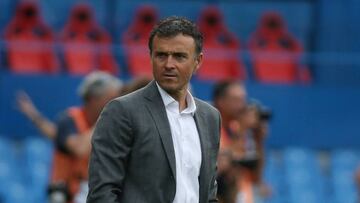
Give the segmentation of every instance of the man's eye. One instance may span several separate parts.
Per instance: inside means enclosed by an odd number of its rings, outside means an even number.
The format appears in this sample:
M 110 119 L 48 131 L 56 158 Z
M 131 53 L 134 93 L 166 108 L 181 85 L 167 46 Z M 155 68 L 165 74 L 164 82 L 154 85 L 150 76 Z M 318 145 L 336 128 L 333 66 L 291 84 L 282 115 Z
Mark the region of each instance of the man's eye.
M 157 53 L 156 56 L 157 58 L 161 58 L 162 59 L 166 57 L 167 55 L 164 53 Z
M 174 57 L 178 60 L 182 60 L 186 59 L 186 55 L 182 54 L 174 54 Z

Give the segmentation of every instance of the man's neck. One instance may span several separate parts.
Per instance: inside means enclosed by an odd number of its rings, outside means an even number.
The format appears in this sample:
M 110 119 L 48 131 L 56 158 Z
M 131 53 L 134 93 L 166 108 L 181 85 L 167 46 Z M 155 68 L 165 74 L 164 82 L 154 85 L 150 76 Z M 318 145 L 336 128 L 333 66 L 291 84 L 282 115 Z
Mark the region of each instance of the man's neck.
M 183 111 L 187 107 L 187 103 L 186 99 L 187 91 L 185 90 L 181 90 L 181 91 L 174 93 L 167 93 L 176 100 L 179 104 L 179 112 Z
M 177 91 L 171 92 L 164 89 L 159 85 L 159 87 L 163 90 L 175 100 L 179 103 L 179 112 L 181 112 L 185 109 L 186 109 L 188 104 L 187 103 L 186 99 L 188 92 L 187 87 L 186 87 L 183 89 Z

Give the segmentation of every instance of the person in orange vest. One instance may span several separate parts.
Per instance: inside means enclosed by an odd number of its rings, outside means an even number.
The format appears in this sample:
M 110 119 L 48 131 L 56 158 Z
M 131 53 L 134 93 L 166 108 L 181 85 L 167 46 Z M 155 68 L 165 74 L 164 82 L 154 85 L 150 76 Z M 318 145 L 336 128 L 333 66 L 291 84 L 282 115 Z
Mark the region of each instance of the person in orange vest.
M 94 125 L 104 105 L 112 99 L 119 95 L 121 84 L 120 80 L 115 77 L 103 72 L 93 72 L 87 76 L 79 87 L 78 92 L 83 101 L 83 105 L 79 107 L 70 107 L 61 115 L 57 123 L 57 132 L 54 140 L 56 148 L 54 156 L 52 173 L 50 182 L 49 193 L 50 202 L 55 202 L 61 192 L 66 201 L 74 203 L 81 202 L 85 202 L 87 191 L 87 187 L 88 171 L 87 171 L 90 149 L 90 142 Z
M 19 109 L 40 131 L 44 135 L 48 138 L 54 141 L 56 146 L 53 161 L 52 173 L 50 181 L 49 191 L 49 202 L 64 203 L 78 203 L 85 202 L 87 189 L 87 169 L 90 147 L 90 142 L 92 133 L 92 129 L 102 109 L 107 102 L 123 93 L 123 86 L 121 81 L 117 78 L 105 72 L 98 71 L 92 73 L 85 77 L 78 90 L 79 95 L 83 101 L 83 105 L 79 107 L 70 107 L 62 114 L 56 124 L 41 114 L 41 113 L 33 103 L 28 95 L 24 92 L 18 92 L 17 99 L 17 104 Z
M 49 188 L 49 202 L 64 203 L 76 203 L 85 202 L 87 191 L 87 170 L 90 148 L 90 142 L 92 133 L 92 129 L 102 109 L 107 102 L 121 94 L 122 82 L 117 78 L 105 72 L 98 71 L 92 73 L 85 77 L 78 90 L 79 95 L 83 101 L 83 105 L 79 107 L 70 107 L 61 115 L 57 123 L 55 124 L 40 113 L 29 97 L 25 92 L 20 92 L 17 99 L 18 105 L 21 112 L 25 114 L 44 135 L 55 142 L 55 150 Z

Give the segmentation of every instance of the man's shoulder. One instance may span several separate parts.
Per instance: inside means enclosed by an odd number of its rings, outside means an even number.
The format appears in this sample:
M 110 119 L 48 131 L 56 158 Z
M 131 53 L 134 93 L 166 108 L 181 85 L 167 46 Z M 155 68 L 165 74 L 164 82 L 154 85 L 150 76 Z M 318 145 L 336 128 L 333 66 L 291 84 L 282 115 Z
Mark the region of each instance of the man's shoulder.
M 113 104 L 111 105 L 120 105 L 128 108 L 132 106 L 137 106 L 143 104 L 144 100 L 145 102 L 144 97 L 146 93 L 146 89 L 144 88 L 143 88 L 133 92 L 116 98 L 111 102 L 109 102 Z
M 194 98 L 196 105 L 200 108 L 206 111 L 211 112 L 217 114 L 220 112 L 213 106 L 209 103 L 205 101 L 198 98 Z

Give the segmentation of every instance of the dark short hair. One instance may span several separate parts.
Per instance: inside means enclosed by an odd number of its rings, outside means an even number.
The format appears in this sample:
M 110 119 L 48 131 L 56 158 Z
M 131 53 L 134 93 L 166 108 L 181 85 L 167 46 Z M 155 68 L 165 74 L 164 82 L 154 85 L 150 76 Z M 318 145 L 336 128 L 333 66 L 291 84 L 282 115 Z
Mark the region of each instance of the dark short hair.
M 203 37 L 196 25 L 196 24 L 187 19 L 183 17 L 172 16 L 172 17 L 165 18 L 155 25 L 150 34 L 148 45 L 149 47 L 150 53 L 151 55 L 152 51 L 153 40 L 155 36 L 167 38 L 168 37 L 174 37 L 179 34 L 190 36 L 194 39 L 195 43 L 195 50 L 197 54 L 201 53 L 203 45 Z

